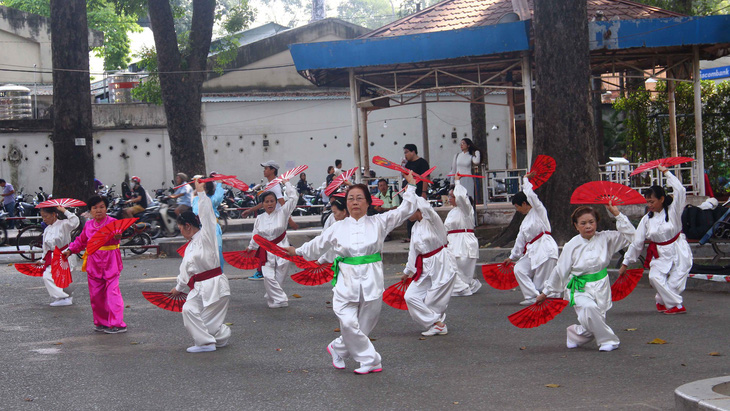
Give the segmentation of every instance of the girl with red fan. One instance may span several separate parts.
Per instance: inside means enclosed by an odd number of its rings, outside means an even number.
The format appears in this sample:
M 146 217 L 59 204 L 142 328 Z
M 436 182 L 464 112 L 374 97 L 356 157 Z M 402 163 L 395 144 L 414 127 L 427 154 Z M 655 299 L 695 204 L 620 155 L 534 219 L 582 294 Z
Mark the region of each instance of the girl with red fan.
M 655 298 L 657 310 L 666 314 L 680 314 L 686 312 L 681 294 L 684 290 L 693 261 L 692 252 L 683 233 L 681 216 L 686 204 L 686 190 L 681 181 L 663 166 L 657 167 L 666 177 L 668 183 L 673 189 L 674 198 L 668 196 L 661 186 L 652 186 L 643 193 L 647 201 L 649 213 L 643 217 L 638 226 L 632 243 L 624 258 L 620 273 L 625 273 L 628 265 L 636 262 L 643 248 L 645 239 L 650 241 L 644 266 L 649 269 L 649 279 L 651 284 L 657 291 Z
M 529 180 L 533 176 L 533 172 L 523 177 L 523 190 L 515 195 L 512 199 L 512 203 L 517 211 L 525 216 L 520 226 L 519 232 L 509 257 L 504 260 L 504 264 L 517 260 L 514 269 L 515 277 L 519 284 L 524 298 L 520 305 L 530 305 L 535 303 L 535 299 L 542 290 L 545 281 L 552 271 L 558 259 L 558 248 L 557 244 L 551 235 L 551 226 L 546 209 L 533 190 L 533 186 Z
M 216 228 L 217 221 L 211 199 L 205 193 L 203 183 L 195 179 L 196 194 L 198 201 L 198 217 L 190 210 L 181 213 L 177 220 L 181 234 L 189 241 L 181 264 L 176 286 L 170 291 L 173 296 L 177 296 L 185 290 L 190 289 L 182 309 L 184 325 L 193 338 L 196 345 L 187 348 L 187 352 L 194 353 L 210 352 L 227 345 L 231 332 L 229 327 L 224 322 L 228 307 L 230 294 L 228 279 L 222 272 Z
M 253 235 L 257 234 L 272 242 L 285 248 L 289 246 L 286 231 L 287 225 L 298 199 L 296 188 L 292 186 L 290 182 L 285 180 L 285 195 L 286 199 L 284 205 L 277 209 L 277 202 L 276 195 L 270 191 L 264 192 L 260 197 L 265 212 L 257 216 L 248 250 L 259 250 L 261 259 L 266 262 L 259 268 L 264 278 L 265 298 L 269 308 L 279 308 L 288 307 L 288 297 L 281 286 L 289 272 L 290 263 L 286 260 L 266 252 L 253 240 Z
M 51 258 L 55 248 L 65 249 L 71 241 L 71 233 L 79 224 L 79 218 L 74 214 L 62 207 L 46 207 L 39 210 L 44 223 L 48 226 L 43 230 L 42 249 L 44 256 L 44 265 L 43 282 L 49 294 L 53 300 L 49 306 L 67 306 L 72 304 L 73 299 L 70 292 L 70 288 L 65 290 L 57 286 L 52 277 Z M 60 219 L 59 214 L 65 215 L 65 219 Z
M 346 368 L 344 358 L 350 357 L 360 363 L 360 367 L 354 371 L 358 374 L 365 374 L 382 371 L 381 358 L 367 335 L 377 323 L 382 305 L 383 283 L 383 271 L 381 254 L 385 237 L 415 212 L 415 179 L 410 172 L 405 177 L 409 184 L 403 196 L 403 203 L 396 209 L 380 214 L 368 216 L 367 211 L 372 202 L 370 192 L 367 186 L 360 184 L 350 186 L 346 195 L 347 208 L 350 216 L 330 227 L 317 237 L 296 249 L 289 247 L 288 252 L 292 255 L 300 255 L 310 260 L 317 258 L 330 249 L 334 249 L 337 256 L 333 265 L 334 277 L 333 309 L 340 322 L 341 336 L 332 341 L 327 347 L 334 367 L 340 369 Z
M 552 273 L 545 283 L 542 293 L 535 298 L 539 305 L 551 294 L 568 293 L 571 306 L 575 308 L 579 323 L 568 327 L 566 346 L 570 348 L 576 348 L 595 339 L 603 352 L 613 351 L 619 347 L 620 341 L 613 331 L 606 323 L 606 314 L 612 305 L 610 282 L 607 272 L 607 268 L 613 255 L 629 244 L 635 233 L 635 229 L 626 216 L 620 213 L 616 206 L 608 205 L 607 209 L 616 219 L 617 231 L 596 231 L 600 218 L 596 210 L 587 206 L 578 207 L 571 216 L 572 222 L 579 234 L 565 244 L 556 266 Z
M 474 232 L 475 225 L 474 210 L 466 189 L 461 183 L 461 178 L 458 174 L 454 176 L 455 187 L 449 192 L 449 202 L 452 207 L 443 223 L 447 231 L 449 249 L 456 259 L 457 269 L 457 275 L 454 281 L 452 296 L 469 296 L 477 292 L 482 285 L 474 276 L 476 264 L 479 254 L 479 244 Z
M 124 320 L 124 302 L 119 287 L 119 277 L 123 267 L 119 245 L 121 234 L 117 234 L 91 255 L 86 257 L 82 270 L 87 272 L 90 301 L 93 313 L 93 320 L 96 332 L 104 332 L 110 334 L 123 333 L 127 331 L 127 326 Z M 94 234 L 106 225 L 117 220 L 106 215 L 108 200 L 99 196 L 94 196 L 85 202 L 89 208 L 92 219 L 87 221 L 81 233 L 62 254 L 67 256 L 83 251 Z
M 439 216 L 424 198 L 418 196 L 417 201 L 418 210 L 409 218 L 415 223 L 412 232 L 408 259 L 402 280 L 406 281 L 411 276 L 413 279 L 404 295 L 409 314 L 416 323 L 427 330 L 421 333 L 424 336 L 446 335 L 448 331 L 445 321 L 445 314 L 453 289 L 458 267 L 455 258 L 447 246 L 447 231 Z

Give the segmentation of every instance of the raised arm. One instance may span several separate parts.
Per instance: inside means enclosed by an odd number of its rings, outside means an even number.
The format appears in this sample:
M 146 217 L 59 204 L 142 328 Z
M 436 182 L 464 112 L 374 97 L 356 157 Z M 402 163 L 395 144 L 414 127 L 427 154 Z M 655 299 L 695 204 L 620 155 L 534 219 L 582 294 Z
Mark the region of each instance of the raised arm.
M 374 218 L 378 219 L 385 228 L 385 234 L 389 233 L 397 227 L 399 226 L 413 214 L 417 208 L 416 203 L 417 196 L 415 195 L 416 186 L 409 183 L 407 188 L 403 195 L 403 202 L 396 208 L 381 214 L 375 215 Z
M 526 175 L 523 178 L 523 191 L 527 198 L 529 203 L 533 209 L 544 223 L 546 223 L 549 228 L 550 225 L 546 208 L 540 200 L 536 193 L 533 190 L 533 186 Z
M 481 160 L 481 155 L 479 150 L 475 150 L 475 151 L 471 158 L 471 161 L 473 165 L 479 165 Z
M 675 175 L 665 168 L 664 173 L 668 185 L 672 187 L 673 191 L 673 201 L 668 210 L 666 210 L 675 227 L 681 230 L 682 225 L 681 222 L 681 215 L 686 205 L 686 189 Z
M 646 228 L 648 224 L 648 217 L 646 214 L 640 222 L 634 232 L 634 236 L 630 240 L 630 245 L 624 257 L 622 264 L 626 266 L 636 262 L 643 249 L 646 236 Z M 619 227 L 619 223 L 617 219 L 617 228 Z
M 457 207 L 463 212 L 468 216 L 473 209 L 468 197 L 468 192 L 466 188 L 461 184 L 459 179 L 456 179 L 454 188 L 453 193 L 456 200 Z
M 295 187 L 291 185 L 291 183 L 287 180 L 285 183 L 285 195 L 286 199 L 284 204 L 281 209 L 285 214 L 289 218 L 293 212 L 297 205 L 298 195 Z
M 217 221 L 214 211 L 211 199 L 206 195 L 204 191 L 200 190 L 197 193 L 199 204 L 199 217 L 201 225 L 200 231 L 203 235 L 203 240 L 206 250 L 214 254 L 218 264 L 220 264 L 218 250 L 216 229 Z M 199 184 L 202 190 L 203 185 Z

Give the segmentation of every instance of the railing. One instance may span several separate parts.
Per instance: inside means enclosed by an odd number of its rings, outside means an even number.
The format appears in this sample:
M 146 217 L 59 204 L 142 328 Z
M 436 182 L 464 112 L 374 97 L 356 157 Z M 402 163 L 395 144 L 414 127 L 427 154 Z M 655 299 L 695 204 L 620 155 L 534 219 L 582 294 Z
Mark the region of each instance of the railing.
M 527 173 L 527 169 L 499 169 L 495 170 L 491 169 L 484 171 L 483 175 L 485 176 L 486 184 L 483 186 L 485 191 L 485 197 L 489 199 L 489 202 L 510 202 L 512 197 L 521 190 L 522 177 Z

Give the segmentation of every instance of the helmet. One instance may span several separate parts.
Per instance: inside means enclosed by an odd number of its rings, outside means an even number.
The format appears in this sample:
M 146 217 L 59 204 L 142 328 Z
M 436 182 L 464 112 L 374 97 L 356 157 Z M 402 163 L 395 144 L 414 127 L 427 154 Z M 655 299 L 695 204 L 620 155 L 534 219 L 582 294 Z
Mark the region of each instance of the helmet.
M 132 176 L 131 179 L 131 181 L 136 183 L 139 184 L 140 184 L 141 180 L 138 176 Z

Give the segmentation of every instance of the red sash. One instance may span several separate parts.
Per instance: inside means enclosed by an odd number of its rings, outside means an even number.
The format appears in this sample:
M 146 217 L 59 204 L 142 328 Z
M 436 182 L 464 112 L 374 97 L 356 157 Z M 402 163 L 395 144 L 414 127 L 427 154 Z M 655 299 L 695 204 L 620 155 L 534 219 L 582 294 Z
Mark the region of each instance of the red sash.
M 43 268 L 44 270 L 49 266 L 52 264 L 52 257 L 53 251 L 47 251 L 44 256 L 43 258 L 44 262 Z M 67 245 L 60 248 L 60 251 L 63 251 L 69 246 Z
M 187 284 L 192 291 L 196 282 L 200 282 L 209 279 L 213 278 L 222 274 L 221 266 L 213 269 L 205 271 L 201 273 L 196 274 L 191 277 Z
M 650 263 L 653 258 L 659 257 L 658 250 L 658 246 L 663 246 L 671 244 L 677 240 L 682 232 L 683 231 L 679 231 L 674 237 L 667 241 L 663 242 L 656 243 L 654 242 L 650 242 L 647 251 L 646 257 L 644 263 L 644 267 L 648 269 L 650 267 Z
M 413 281 L 417 281 L 420 277 L 423 271 L 423 259 L 431 257 L 438 253 L 442 250 L 448 246 L 444 245 L 428 253 L 418 255 L 415 263 L 416 271 L 415 275 L 413 277 Z
M 525 245 L 523 250 L 523 254 L 525 254 L 527 250 L 527 246 L 535 242 L 540 239 L 543 235 L 551 235 L 551 232 L 547 231 L 543 232 L 542 232 L 535 237 L 527 243 Z
M 263 247 L 259 247 L 256 252 L 255 256 L 259 261 L 259 265 L 258 270 L 260 271 L 262 266 L 266 264 L 267 258 L 267 251 Z M 276 244 L 280 243 L 284 239 L 286 235 L 286 230 L 280 236 L 275 238 L 272 243 Z
M 474 230 L 472 229 L 458 229 L 456 230 L 451 230 L 447 232 L 447 236 L 448 234 L 463 233 L 474 233 Z

